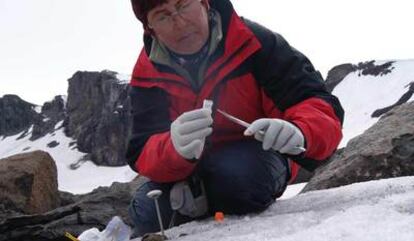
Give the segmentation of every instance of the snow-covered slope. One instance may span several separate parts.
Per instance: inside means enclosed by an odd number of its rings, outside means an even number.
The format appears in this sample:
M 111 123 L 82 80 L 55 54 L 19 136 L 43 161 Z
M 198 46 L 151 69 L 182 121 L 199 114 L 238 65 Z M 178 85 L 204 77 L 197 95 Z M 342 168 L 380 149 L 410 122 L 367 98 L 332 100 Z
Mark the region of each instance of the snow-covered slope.
M 91 191 L 99 186 L 110 186 L 114 181 L 121 182 L 130 182 L 136 175 L 129 166 L 119 167 L 107 167 L 97 166 L 90 161 L 78 161 L 83 158 L 85 154 L 77 150 L 76 145 L 71 145 L 74 140 L 65 136 L 62 128 L 58 128 L 62 125 L 62 121 L 56 125 L 55 132 L 35 141 L 30 141 L 31 133 L 31 128 L 24 138 L 18 139 L 22 133 L 13 136 L 5 137 L 0 137 L 0 158 L 10 156 L 15 154 L 37 150 L 42 150 L 48 152 L 56 162 L 58 174 L 58 184 L 59 190 L 71 192 L 77 194 L 86 193 Z M 55 140 L 60 144 L 52 148 L 47 145 Z M 79 164 L 79 168 L 75 170 L 70 168 L 70 164 Z
M 226 216 L 224 222 L 218 223 L 211 219 L 188 223 L 166 231 L 169 240 L 192 241 L 263 241 L 267 240 L 278 241 L 357 241 L 410 241 L 414 240 L 414 177 L 403 177 L 355 184 L 327 190 L 315 191 L 295 196 L 291 198 L 278 201 L 267 210 L 260 214 L 241 216 Z
M 371 115 L 375 110 L 392 105 L 398 101 L 402 95 L 408 91 L 410 83 L 414 81 L 414 60 L 399 60 L 392 64 L 393 69 L 391 73 L 382 76 L 360 75 L 360 71 L 353 72 L 346 76 L 339 85 L 336 86 L 333 92 L 340 100 L 345 112 L 343 131 L 344 136 L 340 145 L 342 148 L 352 138 L 361 134 L 370 127 L 377 122 L 379 118 L 372 118 Z M 389 61 L 376 61 L 375 64 L 380 65 Z M 414 100 L 414 94 L 410 100 Z

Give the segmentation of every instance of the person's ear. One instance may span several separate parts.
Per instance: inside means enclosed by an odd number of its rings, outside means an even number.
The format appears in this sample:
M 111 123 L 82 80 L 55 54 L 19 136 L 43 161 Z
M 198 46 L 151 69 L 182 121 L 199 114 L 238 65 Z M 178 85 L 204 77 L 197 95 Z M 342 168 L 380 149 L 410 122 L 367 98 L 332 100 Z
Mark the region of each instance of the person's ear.
M 205 7 L 207 11 L 210 9 L 209 0 L 201 0 L 201 4 Z

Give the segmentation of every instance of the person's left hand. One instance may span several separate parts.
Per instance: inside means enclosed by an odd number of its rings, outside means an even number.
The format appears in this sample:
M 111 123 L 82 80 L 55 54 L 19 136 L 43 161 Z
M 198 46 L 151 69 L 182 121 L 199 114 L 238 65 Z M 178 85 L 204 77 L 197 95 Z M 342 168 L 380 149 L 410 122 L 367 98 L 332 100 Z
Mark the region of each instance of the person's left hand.
M 271 148 L 283 154 L 297 155 L 302 153 L 304 150 L 305 139 L 300 129 L 291 123 L 290 122 L 279 119 L 262 118 L 255 121 L 245 130 L 244 135 L 249 136 L 254 134 L 255 138 L 263 143 L 262 145 L 264 150 L 268 150 Z

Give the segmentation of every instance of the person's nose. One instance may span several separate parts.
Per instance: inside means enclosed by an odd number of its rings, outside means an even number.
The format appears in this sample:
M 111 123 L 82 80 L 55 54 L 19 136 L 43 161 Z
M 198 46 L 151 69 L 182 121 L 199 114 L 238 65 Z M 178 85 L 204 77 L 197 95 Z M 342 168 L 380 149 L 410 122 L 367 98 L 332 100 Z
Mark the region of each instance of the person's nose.
M 182 27 L 186 26 L 187 22 L 187 21 L 179 12 L 175 12 L 171 15 L 171 19 L 172 21 L 174 26 L 178 27 Z

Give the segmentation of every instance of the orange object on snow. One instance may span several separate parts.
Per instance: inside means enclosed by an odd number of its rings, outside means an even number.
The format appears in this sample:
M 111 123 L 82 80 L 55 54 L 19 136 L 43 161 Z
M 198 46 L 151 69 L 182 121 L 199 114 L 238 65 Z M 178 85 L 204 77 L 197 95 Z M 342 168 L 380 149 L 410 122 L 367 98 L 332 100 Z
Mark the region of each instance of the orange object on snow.
M 215 221 L 220 222 L 224 221 L 224 213 L 222 212 L 216 212 L 215 215 Z

